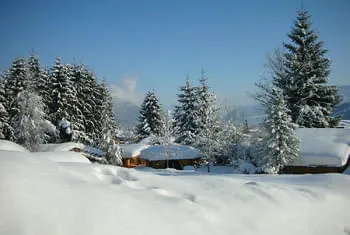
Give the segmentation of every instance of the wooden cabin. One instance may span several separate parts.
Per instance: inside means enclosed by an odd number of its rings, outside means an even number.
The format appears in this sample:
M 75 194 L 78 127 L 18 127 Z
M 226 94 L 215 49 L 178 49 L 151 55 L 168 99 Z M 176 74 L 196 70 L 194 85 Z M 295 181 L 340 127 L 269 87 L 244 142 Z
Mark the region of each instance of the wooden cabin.
M 121 146 L 123 150 L 124 154 L 123 161 L 123 166 L 129 168 L 140 166 L 151 167 L 156 169 L 175 168 L 173 169 L 183 170 L 184 167 L 190 165 L 194 166 L 194 163 L 200 159 L 200 152 L 196 149 L 189 146 L 174 144 L 149 146 L 133 144 L 134 145 L 127 145 Z
M 350 165 L 350 129 L 346 128 L 300 128 L 295 132 L 300 140 L 300 154 L 299 158 L 292 162 L 283 169 L 281 173 L 292 174 L 306 174 L 329 173 L 343 173 Z
M 150 146 L 149 145 L 141 143 L 139 144 L 121 144 L 120 146 L 122 150 L 123 154 L 123 159 L 122 157 L 123 165 L 123 166 L 129 168 L 133 168 L 139 166 L 149 166 L 149 163 L 144 159 L 140 158 L 142 150 L 147 148 Z

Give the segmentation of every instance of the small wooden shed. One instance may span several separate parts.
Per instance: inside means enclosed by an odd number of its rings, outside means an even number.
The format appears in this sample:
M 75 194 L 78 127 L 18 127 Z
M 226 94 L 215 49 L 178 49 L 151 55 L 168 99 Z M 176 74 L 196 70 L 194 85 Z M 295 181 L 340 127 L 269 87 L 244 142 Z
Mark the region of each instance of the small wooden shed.
M 181 170 L 186 166 L 190 165 L 194 165 L 194 163 L 200 159 L 200 151 L 192 147 L 188 146 L 175 144 L 163 145 L 157 145 L 153 146 L 141 144 L 132 144 L 128 145 L 121 145 L 124 154 L 123 159 L 123 166 L 129 168 L 140 166 L 152 167 L 158 169 L 173 168 Z
M 141 158 L 146 160 L 149 162 L 149 166 L 156 169 L 173 168 L 181 170 L 186 166 L 191 165 L 193 166 L 195 162 L 199 160 L 201 156 L 199 150 L 195 148 L 189 146 L 176 144 L 170 144 L 166 145 L 158 145 L 152 146 L 146 149 L 141 152 Z
M 121 144 L 120 146 L 122 150 L 123 154 L 122 162 L 123 160 L 123 166 L 129 168 L 133 168 L 139 166 L 147 166 L 150 164 L 144 159 L 140 158 L 142 150 L 148 148 L 149 146 L 142 143 L 138 144 Z
M 318 173 L 343 173 L 350 165 L 350 129 L 344 128 L 300 128 L 295 132 L 300 140 L 300 157 L 285 167 L 282 171 L 283 173 L 292 174 L 304 174 L 309 173 L 313 174 Z

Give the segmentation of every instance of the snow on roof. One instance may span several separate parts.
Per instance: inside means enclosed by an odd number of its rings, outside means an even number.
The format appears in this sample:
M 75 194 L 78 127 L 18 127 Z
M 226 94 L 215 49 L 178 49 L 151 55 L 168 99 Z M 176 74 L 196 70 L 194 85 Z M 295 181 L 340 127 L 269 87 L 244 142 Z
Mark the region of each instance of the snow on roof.
M 345 165 L 347 161 L 350 154 L 350 129 L 334 128 L 301 128 L 297 129 L 296 133 L 300 140 L 300 158 L 288 165 L 295 166 L 332 166 L 339 167 Z
M 123 158 L 130 158 L 138 156 L 141 154 L 141 151 L 149 147 L 149 145 L 141 143 L 137 144 L 120 144 L 120 146 L 123 151 Z
M 28 150 L 22 146 L 10 141 L 4 140 L 0 140 L 0 150 L 13 151 L 25 152 L 29 152 L 29 150 Z
M 148 148 L 143 150 L 141 153 L 141 158 L 146 159 L 150 161 L 164 160 L 169 159 L 167 160 L 182 159 L 192 159 L 199 158 L 200 156 L 200 152 L 199 150 L 189 146 L 174 144 L 170 144 L 166 146 L 164 145 L 160 145 L 152 146 Z
M 85 151 L 89 153 L 94 154 L 101 156 L 104 155 L 104 152 L 99 149 L 84 145 L 85 144 L 80 143 L 70 142 L 65 142 L 67 143 L 53 144 L 42 144 L 40 147 L 40 151 L 43 152 L 56 152 L 69 151 L 75 148 L 77 148 Z

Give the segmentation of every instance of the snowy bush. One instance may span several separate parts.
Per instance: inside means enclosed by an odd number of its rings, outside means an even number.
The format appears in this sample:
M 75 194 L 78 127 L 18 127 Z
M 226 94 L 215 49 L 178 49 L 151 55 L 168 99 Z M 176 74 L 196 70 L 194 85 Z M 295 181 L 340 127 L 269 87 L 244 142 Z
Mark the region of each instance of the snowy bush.
M 15 116 L 13 126 L 14 130 L 15 142 L 22 145 L 31 151 L 37 151 L 40 144 L 41 144 L 47 141 L 48 137 L 47 133 L 51 133 L 55 131 L 54 127 L 52 125 L 49 121 L 44 118 L 45 114 L 43 111 L 43 104 L 41 98 L 35 93 L 28 91 L 23 91 L 18 94 L 17 98 L 18 112 Z

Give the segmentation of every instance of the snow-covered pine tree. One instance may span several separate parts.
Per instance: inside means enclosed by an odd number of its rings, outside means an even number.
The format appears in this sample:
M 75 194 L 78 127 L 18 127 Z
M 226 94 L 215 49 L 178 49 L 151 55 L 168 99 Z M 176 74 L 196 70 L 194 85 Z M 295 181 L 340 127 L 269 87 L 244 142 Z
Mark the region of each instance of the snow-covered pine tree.
M 87 80 L 88 72 L 86 68 L 82 65 L 72 65 L 72 79 L 76 94 L 76 99 L 77 103 L 75 103 L 74 115 L 73 126 L 74 131 L 77 138 L 84 143 L 89 142 L 89 138 L 86 130 L 87 123 L 87 119 L 85 115 L 92 115 L 93 109 L 87 101 L 90 101 L 90 97 L 93 96 L 92 92 L 88 93 L 86 91 L 86 87 L 88 87 Z
M 98 146 L 100 148 L 105 152 L 105 157 L 108 163 L 112 165 L 122 165 L 122 153 L 119 145 L 115 143 L 115 139 L 117 128 L 116 120 L 115 119 L 115 115 L 113 111 L 113 107 L 112 98 L 108 89 L 107 84 L 104 79 L 99 86 L 99 91 L 96 95 L 96 121 L 95 125 L 96 129 L 96 138 L 99 141 Z
M 141 106 L 139 118 L 139 123 L 138 123 L 136 128 L 136 132 L 139 137 L 139 138 L 143 138 L 147 137 L 152 134 L 153 135 L 158 136 L 161 134 L 162 126 L 161 111 L 161 107 L 158 99 L 154 91 L 151 91 L 147 92 L 143 102 Z
M 290 115 L 289 116 L 290 110 L 289 111 L 281 90 L 277 88 L 273 88 L 271 95 L 269 98 L 269 105 L 266 111 L 267 117 L 265 120 L 264 124 L 266 131 L 266 135 L 263 140 L 264 146 L 260 154 L 262 167 L 265 172 L 272 173 L 278 173 L 284 166 L 292 161 L 298 157 L 299 153 L 299 141 L 295 135 L 294 128 Z
M 224 123 L 222 128 L 218 135 L 218 139 L 217 140 L 218 144 L 216 148 L 216 162 L 220 164 L 231 164 L 238 160 L 239 158 L 243 158 L 246 156 L 238 156 L 237 152 L 238 144 L 241 138 L 242 134 L 239 129 L 232 121 L 227 121 L 229 122 Z
M 77 110 L 76 104 L 77 104 L 76 96 L 76 92 L 74 86 L 72 76 L 72 67 L 69 65 L 62 65 L 60 58 L 57 58 L 52 73 L 50 81 L 51 88 L 52 92 L 52 101 L 50 109 L 50 118 L 52 123 L 57 126 L 63 118 L 64 119 L 73 123 L 73 127 L 76 119 L 74 115 Z M 79 136 L 74 136 L 73 134 L 73 138 L 79 138 Z
M 216 146 L 218 145 L 218 136 L 220 129 L 220 124 L 218 112 L 218 108 L 216 102 L 216 98 L 214 94 L 210 91 L 207 82 L 207 77 L 206 79 L 203 69 L 200 81 L 200 86 L 196 90 L 196 96 L 197 106 L 196 104 L 197 113 L 198 133 L 196 137 L 196 141 L 195 145 L 201 149 L 208 159 L 212 159 L 214 158 Z
M 11 131 L 11 127 L 8 114 L 7 109 L 8 102 L 5 96 L 5 74 L 1 73 L 0 76 L 0 139 L 8 139 L 9 137 L 9 132 Z
M 336 86 L 331 86 L 327 84 L 329 79 L 330 69 L 330 60 L 325 57 L 327 50 L 323 48 L 325 43 L 318 40 L 319 36 L 315 31 L 311 29 L 311 25 L 310 16 L 307 11 L 302 9 L 298 13 L 297 18 L 291 31 L 288 36 L 292 42 L 283 44 L 287 51 L 284 55 L 285 59 L 285 70 L 284 79 L 280 80 L 278 86 L 282 89 L 287 101 L 287 105 L 290 110 L 293 122 L 305 127 L 334 127 L 340 119 L 332 116 L 335 107 L 340 101 Z M 306 118 L 312 116 L 316 118 Z M 322 121 L 317 120 L 322 118 Z
M 10 120 L 12 123 L 12 118 L 16 115 L 18 111 L 16 103 L 17 95 L 22 91 L 26 89 L 27 89 L 29 77 L 28 79 L 28 73 L 26 67 L 26 62 L 24 58 L 19 58 L 14 60 L 10 69 L 9 74 L 6 80 L 5 87 L 5 96 L 6 96 L 9 103 L 8 104 L 8 111 Z
M 27 90 L 23 90 L 25 91 L 20 92 L 17 97 L 18 113 L 14 116 L 12 125 L 14 130 L 14 137 L 15 142 L 22 145 L 31 151 L 37 151 L 40 144 L 45 142 L 49 136 L 45 134 L 54 131 L 54 129 L 51 123 L 45 119 L 45 114 L 43 111 L 44 106 L 40 96 L 39 96 L 34 92 Z
M 30 56 L 28 57 L 27 62 L 27 67 L 29 75 L 29 83 L 27 88 L 35 90 L 39 95 L 39 81 L 41 80 L 42 74 L 42 70 L 40 66 L 40 62 L 38 56 L 35 56 L 33 52 L 32 52 Z
M 86 66 L 80 65 L 80 69 L 79 73 L 80 79 L 76 81 L 76 85 L 78 98 L 78 104 L 83 116 L 84 122 L 85 131 L 88 138 L 92 140 L 97 138 L 100 120 L 96 120 L 95 116 L 95 109 L 96 111 L 98 101 L 97 100 L 100 93 L 100 88 L 96 77 L 93 72 L 89 71 Z M 114 115 L 112 118 L 114 119 Z
M 112 98 L 108 89 L 107 84 L 104 79 L 99 86 L 99 92 L 96 98 L 96 110 L 95 114 L 96 114 L 95 118 L 96 122 L 95 124 L 96 128 L 96 135 L 97 135 L 95 139 L 99 140 L 99 147 L 107 152 L 111 142 L 113 142 L 116 134 L 117 128 L 117 124 L 115 119 L 115 115 L 113 111 L 113 107 Z
M 113 140 L 111 140 L 108 144 L 107 150 L 105 152 L 105 157 L 108 163 L 112 165 L 120 166 L 123 164 L 122 161 L 122 152 L 120 147 L 119 144 L 115 144 Z
M 161 112 L 161 116 L 162 124 L 161 133 L 158 137 L 157 139 L 159 143 L 163 145 L 167 145 L 171 143 L 172 139 L 173 129 L 173 121 L 171 113 L 169 109 L 167 112 Z
M 41 72 L 39 79 L 37 82 L 36 89 L 36 93 L 41 97 L 44 104 L 44 111 L 47 117 L 47 119 L 49 118 L 50 110 L 49 108 L 51 104 L 51 99 L 52 99 L 51 95 L 50 84 L 50 75 L 49 68 L 47 67 L 45 67 Z
M 198 114 L 196 96 L 196 90 L 190 83 L 189 78 L 187 78 L 184 86 L 180 87 L 180 94 L 177 94 L 178 98 L 178 104 L 175 108 L 174 113 L 174 128 L 175 142 L 187 145 L 191 145 L 195 143 L 198 132 Z

